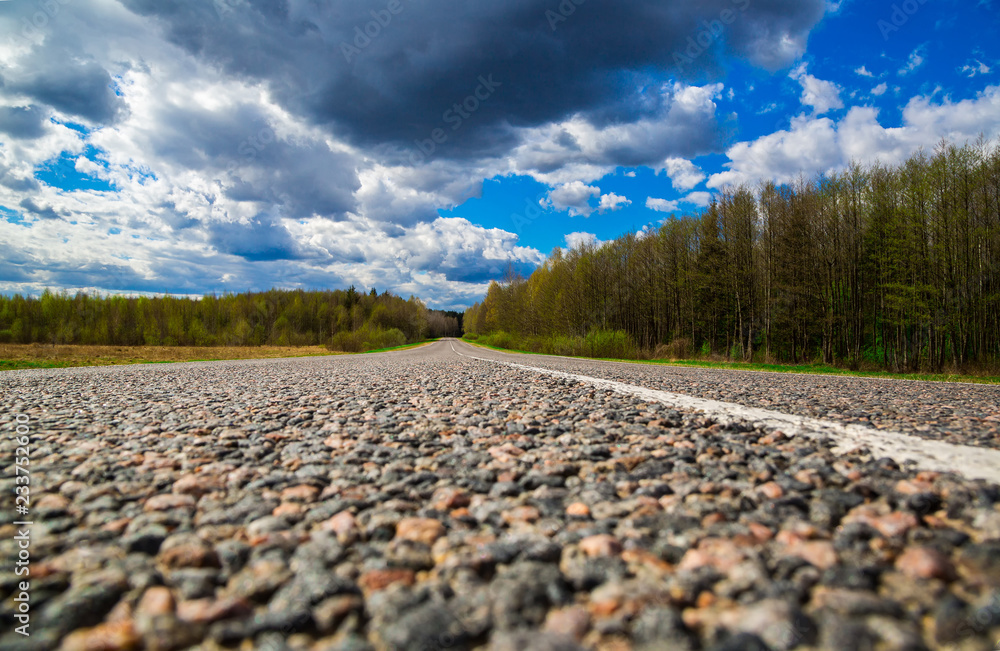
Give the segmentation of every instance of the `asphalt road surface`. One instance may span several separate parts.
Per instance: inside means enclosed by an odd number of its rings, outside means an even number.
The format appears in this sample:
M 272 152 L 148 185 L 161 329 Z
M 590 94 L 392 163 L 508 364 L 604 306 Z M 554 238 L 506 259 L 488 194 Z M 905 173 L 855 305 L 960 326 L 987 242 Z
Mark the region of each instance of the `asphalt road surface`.
M 5 372 L 0 375 L 0 451 L 4 458 L 0 649 L 182 649 L 403 650 L 480 649 L 530 651 L 588 649 L 697 650 L 992 650 L 1000 635 L 1000 391 L 998 387 L 722 371 L 510 355 L 447 340 L 416 349 L 375 355 Z M 15 512 L 15 490 L 27 484 L 28 508 Z M 15 429 L 20 420 L 31 436 L 27 459 Z

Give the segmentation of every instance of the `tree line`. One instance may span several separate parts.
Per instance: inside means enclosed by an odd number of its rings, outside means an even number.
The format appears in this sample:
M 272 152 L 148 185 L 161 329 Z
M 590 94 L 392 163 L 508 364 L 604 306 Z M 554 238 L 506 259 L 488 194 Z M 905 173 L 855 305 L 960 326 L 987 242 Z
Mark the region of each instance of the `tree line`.
M 1000 359 L 1000 143 L 982 140 L 961 146 L 943 142 L 931 153 L 920 151 L 899 165 L 854 163 L 842 172 L 782 185 L 769 182 L 726 189 L 702 213 L 670 217 L 656 230 L 564 252 L 558 249 L 527 279 L 513 275 L 490 286 L 485 300 L 466 311 L 465 329 L 474 336 L 498 337 L 512 346 L 547 352 L 586 351 L 586 338 L 612 332 L 639 356 L 720 356 L 731 359 L 799 363 L 816 360 L 856 368 L 863 365 L 908 372 L 997 366 Z
M 359 292 L 353 286 L 346 290 L 317 291 L 287 290 L 205 296 L 201 298 L 101 296 L 82 292 L 71 295 L 47 290 L 40 296 L 0 296 L 0 342 L 98 345 L 237 346 L 279 345 L 284 346 L 325 345 L 332 349 L 353 352 L 397 346 L 442 336 L 458 336 L 461 332 L 461 313 L 429 310 L 416 296 L 405 300 L 391 293 Z

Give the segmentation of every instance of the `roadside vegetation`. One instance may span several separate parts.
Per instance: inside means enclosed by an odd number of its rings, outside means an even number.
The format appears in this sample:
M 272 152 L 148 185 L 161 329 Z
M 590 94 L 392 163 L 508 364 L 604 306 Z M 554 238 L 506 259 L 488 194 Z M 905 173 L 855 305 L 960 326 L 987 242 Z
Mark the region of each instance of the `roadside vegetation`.
M 473 334 L 467 334 L 462 339 L 472 344 L 504 352 L 544 355 L 556 355 L 628 363 L 765 372 L 847 376 L 946 382 L 964 382 L 982 384 L 1000 384 L 1000 375 L 989 371 L 963 373 L 897 373 L 881 370 L 874 366 L 869 370 L 852 370 L 819 362 L 799 364 L 726 361 L 720 357 L 685 359 L 645 359 L 616 355 L 613 350 L 604 350 L 602 354 L 590 354 L 587 348 L 555 346 L 550 348 L 547 342 L 519 342 L 502 332 L 500 337 L 490 335 L 481 337 Z
M 782 364 L 853 371 L 976 376 L 1000 376 L 1000 143 L 981 142 L 961 147 L 942 143 L 933 154 L 921 152 L 899 165 L 854 165 L 840 174 L 778 186 L 771 183 L 727 189 L 703 213 L 672 216 L 657 229 L 567 251 L 557 250 L 527 279 L 510 272 L 504 281 L 492 283 L 484 300 L 465 312 L 464 327 L 469 338 L 490 346 L 541 353 L 636 360 L 688 360 L 717 363 Z
M 26 369 L 121 365 L 151 363 L 171 363 L 201 361 L 268 359 L 340 355 L 345 353 L 332 351 L 324 346 L 237 346 L 215 347 L 161 346 L 97 346 L 75 345 L 19 344 L 0 344 L 0 371 Z M 393 350 L 403 350 L 420 346 L 434 340 L 428 340 L 382 349 L 365 350 L 367 354 Z
M 334 354 L 322 346 L 292 347 L 270 346 L 236 347 L 138 346 L 57 345 L 36 344 L 0 344 L 0 370 L 39 368 L 57 368 L 81 366 L 104 366 L 109 365 L 245 359 L 260 359 L 327 355 Z
M 397 347 L 443 336 L 459 336 L 461 314 L 429 310 L 416 296 L 405 299 L 389 293 L 359 292 L 353 287 L 346 290 L 320 291 L 295 291 L 273 290 L 257 293 L 210 295 L 199 298 L 98 296 L 80 292 L 74 295 L 45 291 L 40 297 L 0 296 L 0 344 L 28 344 L 130 347 L 129 355 L 157 361 L 168 352 L 157 352 L 152 359 L 143 356 L 155 348 L 194 348 L 189 352 L 173 351 L 186 358 L 209 349 L 232 348 L 246 349 L 241 355 L 256 347 L 301 348 L 319 347 L 329 351 L 360 352 Z

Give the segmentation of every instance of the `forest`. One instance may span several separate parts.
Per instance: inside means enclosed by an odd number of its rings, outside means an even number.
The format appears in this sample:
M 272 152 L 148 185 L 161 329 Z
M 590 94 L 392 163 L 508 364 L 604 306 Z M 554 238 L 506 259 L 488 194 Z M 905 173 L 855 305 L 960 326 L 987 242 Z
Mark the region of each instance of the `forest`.
M 97 296 L 81 292 L 74 295 L 45 291 L 40 297 L 0 296 L 0 343 L 84 344 L 88 345 L 247 346 L 271 345 L 286 346 L 324 345 L 333 350 L 356 352 L 393 347 L 443 336 L 460 335 L 462 314 L 427 309 L 420 300 L 412 296 L 407 300 L 387 292 L 358 292 L 353 286 L 346 290 L 318 291 L 286 290 L 205 296 L 198 299 L 171 296 L 153 297 Z
M 871 368 L 908 372 L 999 368 L 1000 354 L 1000 142 L 980 141 L 960 146 L 942 141 L 931 153 L 920 151 L 898 165 L 853 164 L 840 173 L 778 185 L 769 182 L 725 190 L 701 213 L 672 216 L 656 229 L 566 251 L 557 249 L 528 279 L 510 273 L 504 281 L 492 283 L 484 300 L 465 312 L 466 336 L 502 347 L 541 352 L 623 358 L 704 358 L 783 363 L 823 362 L 854 369 Z

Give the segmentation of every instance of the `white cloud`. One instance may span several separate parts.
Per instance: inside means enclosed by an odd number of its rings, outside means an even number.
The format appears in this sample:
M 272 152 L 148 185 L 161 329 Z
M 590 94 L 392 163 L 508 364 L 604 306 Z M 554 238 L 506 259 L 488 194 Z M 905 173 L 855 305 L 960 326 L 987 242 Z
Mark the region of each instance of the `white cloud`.
M 262 45 L 247 61 L 265 66 L 287 30 L 281 26 L 255 34 L 250 11 L 228 11 L 225 24 L 206 21 L 209 30 L 240 32 L 247 40 L 208 39 L 203 50 L 221 50 L 224 61 L 185 49 L 200 33 L 179 30 L 166 11 L 161 20 L 126 9 L 136 4 L 87 0 L 79 11 L 65 8 L 31 43 L 14 35 L 0 49 L 5 86 L 0 103 L 25 108 L 31 98 L 15 89 L 40 69 L 41 57 L 92 60 L 106 70 L 126 111 L 87 136 L 48 119 L 79 121 L 48 107 L 36 138 L 5 137 L 0 147 L 0 204 L 22 213 L 31 228 L 0 219 L 0 264 L 22 258 L 30 278 L 0 282 L 1 290 L 24 291 L 44 287 L 189 291 L 266 288 L 274 283 L 310 287 L 349 284 L 416 293 L 437 306 L 456 306 L 481 298 L 487 278 L 508 264 L 536 265 L 543 257 L 507 230 L 482 228 L 465 219 L 438 219 L 436 211 L 481 194 L 482 179 L 509 174 L 529 175 L 552 189 L 542 204 L 580 215 L 617 210 L 632 203 L 625 197 L 599 191 L 597 180 L 621 166 L 665 169 L 679 195 L 699 187 L 706 175 L 690 159 L 718 148 L 717 100 L 730 88 L 669 83 L 642 96 L 651 103 L 619 120 L 591 117 L 597 104 L 568 105 L 554 122 L 497 129 L 498 142 L 512 137 L 515 147 L 498 146 L 480 159 L 464 159 L 456 137 L 452 153 L 415 166 L 400 165 L 389 150 L 397 140 L 378 140 L 385 146 L 362 149 L 341 132 L 280 94 L 295 86 L 288 69 L 313 79 L 295 55 L 277 67 L 274 76 L 226 73 L 234 41 Z M 842 105 L 840 87 L 812 76 L 804 65 L 792 72 L 813 115 L 794 122 L 788 130 L 731 148 L 731 170 L 711 178 L 755 179 L 758 174 L 786 175 L 838 165 L 851 156 L 899 157 L 942 136 L 995 132 L 1000 105 L 983 97 L 960 103 L 911 100 L 899 130 L 881 127 L 875 109 L 856 108 L 837 123 L 820 116 Z M 745 53 L 762 65 L 783 66 L 802 53 L 808 30 L 789 31 L 771 21 L 743 25 L 755 38 Z M 113 182 L 116 191 L 62 190 L 35 182 L 34 169 L 64 153 L 79 172 Z M 319 33 L 289 39 L 291 50 L 303 52 L 333 36 L 311 3 L 289 3 L 289 21 L 319 25 Z M 662 211 L 709 205 L 710 192 L 693 192 L 675 200 L 647 198 L 646 207 Z M 379 53 L 367 51 L 356 79 L 379 81 L 362 68 L 378 69 Z M 484 111 L 463 133 L 463 143 L 474 143 L 473 130 L 492 121 Z M 965 74 L 987 74 L 990 68 L 978 60 Z M 463 60 L 447 51 L 421 50 L 428 56 Z M 926 55 L 918 49 L 910 61 L 916 70 Z M 597 241 L 593 234 L 574 233 L 574 241 Z M 19 31 L 16 19 L 4 16 L 0 23 Z M 202 9 L 193 4 L 182 11 L 197 17 Z M 258 3 L 230 2 L 231 7 L 250 8 Z M 361 110 L 362 122 L 381 123 Z M 66 93 L 52 101 L 67 107 Z M 856 74 L 873 77 L 863 65 Z
M 828 118 L 809 118 L 802 116 L 792 120 L 791 129 L 764 136 L 755 141 L 738 143 L 726 151 L 730 161 L 728 171 L 712 175 L 708 182 L 708 187 L 719 187 L 730 184 L 753 183 L 760 179 L 792 180 L 802 173 L 808 174 L 813 169 L 827 169 L 840 163 L 841 157 L 837 146 L 834 122 Z
M 841 88 L 835 83 L 819 79 L 807 73 L 808 64 L 803 63 L 792 71 L 789 76 L 800 83 L 803 90 L 800 100 L 803 105 L 812 107 L 815 115 L 822 115 L 834 109 L 842 109 L 844 105 L 840 97 Z
M 458 308 L 481 299 L 490 277 L 500 275 L 509 262 L 527 269 L 545 260 L 540 251 L 520 245 L 515 233 L 479 227 L 463 219 L 437 219 L 436 210 L 478 194 L 483 179 L 503 172 L 501 164 L 456 162 L 441 158 L 418 167 L 392 167 L 378 162 L 279 107 L 259 85 L 225 77 L 164 45 L 154 37 L 136 28 L 134 51 L 107 54 L 121 61 L 142 57 L 144 65 L 124 63 L 114 70 L 117 85 L 130 110 L 115 123 L 86 134 L 44 119 L 41 136 L 31 139 L 5 138 L 0 147 L 0 204 L 22 213 L 26 226 L 0 219 L 0 259 L 24 261 L 25 273 L 0 281 L 0 291 L 39 293 L 45 286 L 108 292 L 200 295 L 206 291 L 242 291 L 280 286 L 309 288 L 354 285 L 420 296 L 432 306 Z M 115 192 L 64 190 L 35 182 L 33 169 L 65 152 L 78 172 L 114 182 Z M 313 193 L 314 205 L 336 204 L 348 210 L 292 218 L 301 192 Z M 10 52 L 0 50 L 0 63 L 11 65 Z M 312 189 L 294 184 L 313 175 Z M 50 116 L 59 121 L 79 121 L 55 112 Z M 88 145 L 98 149 L 98 158 L 86 153 Z M 73 14 L 60 14 L 69 28 Z M 23 185 L 32 199 L 25 204 Z
M 105 67 L 127 109 L 114 121 L 86 135 L 44 118 L 37 138 L 4 138 L 0 148 L 0 204 L 22 214 L 27 226 L 0 219 L 0 260 L 27 259 L 27 276 L 0 282 L 0 290 L 35 292 L 46 286 L 112 291 L 193 293 L 284 286 L 375 286 L 400 293 L 414 292 L 436 306 L 460 306 L 482 298 L 487 278 L 511 262 L 529 267 L 545 258 L 508 231 L 481 228 L 463 219 L 439 220 L 436 212 L 480 194 L 483 179 L 509 174 L 530 174 L 553 188 L 548 201 L 580 215 L 621 209 L 631 201 L 587 184 L 620 166 L 633 167 L 711 150 L 716 142 L 715 100 L 723 85 L 668 84 L 662 88 L 655 109 L 636 121 L 600 126 L 578 114 L 554 124 L 512 129 L 521 146 L 491 158 L 466 160 L 437 157 L 417 166 L 395 164 L 390 151 L 359 149 L 313 121 L 291 112 L 258 78 L 227 75 L 223 67 L 192 55 L 161 38 L 163 24 L 129 11 L 119 3 L 97 3 L 82 12 L 62 11 L 44 36 L 46 43 L 69 39 L 87 45 L 76 53 Z M 36 167 L 65 153 L 79 172 L 113 182 L 115 192 L 61 190 L 34 181 Z M 0 49 L 4 80 L 20 83 L 18 70 L 30 76 L 40 52 L 17 37 Z M 9 82 L 0 94 L 0 104 L 19 107 L 28 105 Z M 81 121 L 51 110 L 56 121 Z M 98 148 L 99 158 L 87 153 L 89 145 Z M 97 37 L 106 30 L 116 38 Z
M 613 193 L 601 195 L 598 208 L 601 213 L 608 212 L 613 212 L 631 204 L 632 201 L 623 196 Z
M 702 170 L 687 159 L 677 158 L 671 158 L 664 161 L 662 168 L 670 179 L 674 188 L 680 191 L 690 190 L 695 187 L 707 177 Z
M 989 66 L 977 59 L 972 63 L 962 66 L 959 70 L 961 73 L 971 78 L 981 74 L 983 75 L 988 74 L 992 71 Z
M 877 97 L 881 96 L 887 92 L 888 88 L 887 84 L 883 82 L 871 90 L 871 94 Z
M 594 234 L 583 232 L 574 232 L 566 235 L 565 238 L 566 246 L 571 249 L 575 249 L 584 246 L 592 247 L 593 246 L 598 246 L 602 243 Z
M 294 222 L 286 225 L 296 240 L 308 243 L 308 250 L 320 259 L 346 261 L 336 267 L 340 275 L 352 274 L 349 279 L 361 286 L 392 286 L 424 296 L 423 292 L 436 303 L 457 305 L 482 291 L 489 278 L 501 274 L 508 264 L 537 265 L 544 261 L 544 255 L 534 248 L 518 246 L 518 235 L 496 228 L 488 229 L 474 224 L 463 218 L 438 218 L 431 222 L 423 222 L 395 231 L 392 236 L 373 237 L 373 226 L 362 219 L 339 222 L 315 218 L 302 223 Z
M 675 212 L 679 210 L 679 206 L 683 204 L 692 205 L 698 207 L 705 207 L 710 205 L 713 197 L 712 193 L 704 191 L 696 191 L 676 200 L 668 200 L 660 198 L 648 197 L 646 203 L 647 208 L 660 212 Z
M 668 213 L 677 211 L 679 206 L 679 202 L 675 200 L 668 200 L 660 198 L 648 197 L 646 203 L 646 207 L 655 211 Z
M 946 99 L 939 103 L 932 103 L 931 97 L 919 96 L 912 98 L 903 109 L 903 124 L 899 127 L 884 127 L 878 121 L 878 110 L 872 107 L 853 107 L 839 123 L 827 118 L 808 118 L 804 116 L 794 119 L 790 129 L 766 135 L 754 141 L 738 143 L 728 150 L 728 170 L 710 177 L 707 186 L 717 188 L 732 184 L 769 179 L 779 182 L 790 182 L 802 175 L 806 176 L 841 169 L 852 160 L 867 162 L 878 160 L 891 164 L 900 162 L 921 147 L 933 147 L 943 138 L 958 143 L 973 141 L 983 132 L 989 138 L 1000 137 L 1000 86 L 990 86 L 973 98 L 956 102 Z
M 527 175 L 551 187 L 575 181 L 591 183 L 613 172 L 618 165 L 655 167 L 666 158 L 693 156 L 711 151 L 717 142 L 716 101 L 723 89 L 723 85 L 689 86 L 679 82 L 663 86 L 656 101 L 662 105 L 659 114 L 628 123 L 614 123 L 607 126 L 596 126 L 583 115 L 575 115 L 561 122 L 516 131 L 522 143 L 508 155 L 505 173 Z
M 558 186 L 549 193 L 545 206 L 559 210 L 568 210 L 570 216 L 581 216 L 588 217 L 595 210 L 589 203 L 591 198 L 600 196 L 601 192 L 599 187 L 587 185 L 580 181 L 574 181 Z
M 899 75 L 907 75 L 913 72 L 923 65 L 925 61 L 924 54 L 925 46 L 920 46 L 911 53 L 906 63 L 899 71 Z
M 682 198 L 681 202 L 695 205 L 701 207 L 707 207 L 711 203 L 713 196 L 710 192 L 702 191 L 697 192 L 693 192 Z
M 874 74 L 867 70 L 866 66 L 862 65 L 860 68 L 855 69 L 855 73 L 860 76 L 867 77 L 874 77 Z

